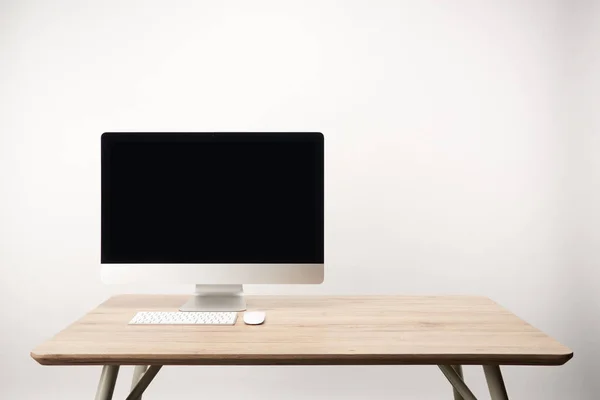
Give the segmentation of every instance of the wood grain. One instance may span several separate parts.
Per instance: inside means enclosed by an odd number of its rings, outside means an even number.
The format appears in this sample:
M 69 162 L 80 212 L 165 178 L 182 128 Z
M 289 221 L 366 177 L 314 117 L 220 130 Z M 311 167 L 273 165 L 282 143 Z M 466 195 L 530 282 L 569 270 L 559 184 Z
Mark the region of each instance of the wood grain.
M 247 296 L 248 310 L 265 310 L 268 316 L 264 325 L 244 326 L 241 314 L 235 326 L 157 326 L 127 325 L 137 311 L 175 311 L 189 297 L 177 295 L 120 295 L 110 299 L 58 334 L 32 351 L 31 356 L 42 365 L 148 364 L 161 365 L 316 365 L 434 364 L 562 365 L 572 357 L 572 351 L 487 298 L 468 296 L 378 296 L 332 297 Z

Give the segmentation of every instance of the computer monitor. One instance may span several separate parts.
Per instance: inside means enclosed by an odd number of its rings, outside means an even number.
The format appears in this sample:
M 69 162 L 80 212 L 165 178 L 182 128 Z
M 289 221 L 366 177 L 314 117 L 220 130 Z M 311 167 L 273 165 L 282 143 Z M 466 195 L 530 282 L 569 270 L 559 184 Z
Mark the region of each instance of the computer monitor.
M 179 309 L 183 311 L 240 311 L 246 308 L 241 284 L 314 284 L 323 282 L 324 272 L 324 142 L 322 133 L 104 133 L 101 138 L 101 257 L 103 282 L 111 283 L 159 282 L 196 284 L 196 295 Z

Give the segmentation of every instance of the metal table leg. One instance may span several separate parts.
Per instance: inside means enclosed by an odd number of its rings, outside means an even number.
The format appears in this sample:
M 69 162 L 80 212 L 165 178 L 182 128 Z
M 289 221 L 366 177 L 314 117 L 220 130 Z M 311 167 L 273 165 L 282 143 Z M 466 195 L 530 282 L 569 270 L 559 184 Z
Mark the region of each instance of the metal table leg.
M 132 391 L 146 371 L 148 366 L 144 365 L 139 365 L 134 367 L 133 375 L 132 379 L 131 388 L 130 390 Z M 141 400 L 141 396 L 138 398 Z
M 464 383 L 464 379 L 462 367 L 461 365 L 452 365 L 452 367 L 457 374 L 463 381 Z M 457 389 L 453 387 L 454 400 L 464 400 L 463 398 L 457 390 Z
M 454 388 L 460 395 L 465 400 L 477 400 L 474 395 L 464 382 L 462 378 L 460 377 L 452 366 L 448 365 L 438 365 L 440 369 Z
M 126 400 L 139 400 L 144 392 L 157 374 L 160 370 L 162 366 L 152 365 L 154 366 L 150 366 L 135 385 L 128 396 L 127 396 Z
M 119 365 L 105 365 L 103 368 L 98 386 L 96 395 L 95 400 L 110 400 L 112 399 L 119 370 Z
M 483 368 L 490 394 L 492 400 L 508 400 L 508 396 L 499 365 L 484 365 Z

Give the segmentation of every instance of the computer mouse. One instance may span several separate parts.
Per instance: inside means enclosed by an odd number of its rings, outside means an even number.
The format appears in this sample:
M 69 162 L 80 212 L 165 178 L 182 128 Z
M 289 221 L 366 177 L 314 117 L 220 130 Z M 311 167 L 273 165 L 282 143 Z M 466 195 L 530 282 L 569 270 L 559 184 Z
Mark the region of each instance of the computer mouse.
M 244 314 L 243 319 L 245 324 L 250 325 L 257 325 L 261 324 L 265 321 L 266 313 L 262 311 L 245 311 Z

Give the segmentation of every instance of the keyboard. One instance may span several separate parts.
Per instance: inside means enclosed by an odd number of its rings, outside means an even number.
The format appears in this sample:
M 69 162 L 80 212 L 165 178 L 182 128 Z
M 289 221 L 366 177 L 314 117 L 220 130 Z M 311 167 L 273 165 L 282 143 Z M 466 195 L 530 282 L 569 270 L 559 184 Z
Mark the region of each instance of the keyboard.
M 129 323 L 131 325 L 234 325 L 237 318 L 237 312 L 138 312 Z

